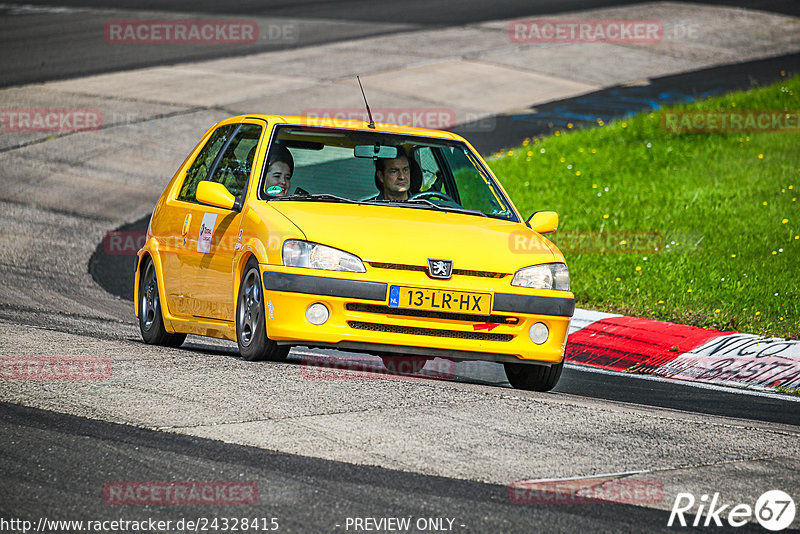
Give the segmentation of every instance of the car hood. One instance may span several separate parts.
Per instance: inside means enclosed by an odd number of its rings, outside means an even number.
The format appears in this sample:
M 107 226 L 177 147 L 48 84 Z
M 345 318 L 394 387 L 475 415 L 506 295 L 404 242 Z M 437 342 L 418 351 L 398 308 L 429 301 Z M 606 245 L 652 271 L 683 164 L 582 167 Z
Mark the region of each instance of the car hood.
M 484 217 L 448 212 L 414 208 L 317 202 L 295 202 L 286 200 L 269 204 L 294 223 L 306 236 L 308 240 L 337 248 L 355 254 L 364 261 L 426 266 L 428 258 L 453 260 L 453 268 L 506 273 L 512 273 L 525 266 L 563 260 L 549 241 L 521 224 Z

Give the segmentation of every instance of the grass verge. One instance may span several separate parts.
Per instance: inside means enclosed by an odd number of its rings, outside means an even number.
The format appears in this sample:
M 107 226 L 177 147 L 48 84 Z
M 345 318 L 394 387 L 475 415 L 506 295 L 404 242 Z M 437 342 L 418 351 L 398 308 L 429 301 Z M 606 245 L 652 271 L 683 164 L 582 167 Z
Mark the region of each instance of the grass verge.
M 792 77 L 773 85 L 648 113 L 583 130 L 569 130 L 541 140 L 535 139 L 489 159 L 489 164 L 524 215 L 544 208 L 560 212 L 560 229 L 549 237 L 562 248 L 570 269 L 572 287 L 579 307 L 712 328 L 800 339 L 800 133 L 770 132 L 748 133 L 671 133 L 661 128 L 661 112 L 683 110 L 800 110 L 800 77 Z

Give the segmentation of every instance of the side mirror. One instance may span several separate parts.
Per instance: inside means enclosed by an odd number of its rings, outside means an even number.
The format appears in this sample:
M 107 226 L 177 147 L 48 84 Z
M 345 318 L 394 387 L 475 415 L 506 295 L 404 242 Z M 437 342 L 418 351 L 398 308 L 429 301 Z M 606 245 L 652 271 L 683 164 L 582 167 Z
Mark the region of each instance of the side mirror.
M 531 229 L 541 234 L 549 233 L 555 231 L 558 227 L 558 214 L 554 211 L 540 211 L 533 213 L 526 223 Z
M 210 205 L 231 210 L 233 209 L 236 201 L 234 197 L 222 184 L 208 181 L 200 181 L 197 187 L 196 198 L 199 202 Z

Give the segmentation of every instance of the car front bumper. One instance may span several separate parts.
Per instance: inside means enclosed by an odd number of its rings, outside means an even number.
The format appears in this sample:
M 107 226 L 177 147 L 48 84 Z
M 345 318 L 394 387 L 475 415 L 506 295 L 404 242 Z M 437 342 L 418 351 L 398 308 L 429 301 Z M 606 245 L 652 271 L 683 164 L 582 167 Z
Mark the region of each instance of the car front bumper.
M 563 359 L 570 318 L 574 311 L 574 298 L 571 292 L 524 289 L 511 286 L 508 277 L 493 279 L 456 275 L 448 280 L 435 280 L 420 272 L 390 271 L 391 278 L 376 275 L 388 274 L 386 269 L 374 269 L 362 274 L 333 272 L 262 265 L 268 337 L 278 343 L 311 346 L 323 346 L 368 352 L 444 357 L 454 359 L 536 363 L 547 365 L 560 363 Z M 492 294 L 491 314 L 468 314 L 388 307 L 389 287 L 393 285 Z M 306 308 L 315 303 L 326 305 L 330 316 L 323 325 L 314 325 L 306 319 Z M 543 344 L 533 343 L 528 330 L 537 322 L 545 323 L 550 335 Z

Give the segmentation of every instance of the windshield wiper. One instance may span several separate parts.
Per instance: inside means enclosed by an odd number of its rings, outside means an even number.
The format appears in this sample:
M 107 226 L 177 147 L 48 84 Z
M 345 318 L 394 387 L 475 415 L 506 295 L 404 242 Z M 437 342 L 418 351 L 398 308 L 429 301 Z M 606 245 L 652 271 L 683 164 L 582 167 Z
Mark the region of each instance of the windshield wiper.
M 405 200 L 396 201 L 398 200 L 380 199 L 363 200 L 362 203 L 385 205 L 395 207 L 405 207 L 417 209 L 438 210 L 439 206 L 423 199 L 411 201 Z
M 271 200 L 278 200 L 323 201 L 347 203 L 359 203 L 357 201 L 329 194 L 296 194 L 283 197 L 277 197 L 269 199 Z
M 462 208 L 441 205 L 434 203 L 427 199 L 420 199 L 422 198 L 405 201 L 408 203 L 423 203 L 426 205 L 432 206 L 433 208 L 445 211 L 450 211 L 459 213 L 463 213 L 488 217 L 486 214 L 478 210 L 473 210 Z
M 441 205 L 432 202 L 426 199 L 417 199 L 405 201 L 377 200 L 354 200 L 330 194 L 295 194 L 283 197 L 274 197 L 269 200 L 279 200 L 284 201 L 288 200 L 301 201 L 319 201 L 334 202 L 356 204 L 373 203 L 394 205 L 399 206 L 407 206 L 412 203 L 414 208 L 430 209 L 477 215 L 487 217 L 489 216 L 480 211 Z
M 440 206 L 434 203 L 427 199 L 419 199 L 407 200 L 403 202 L 410 203 L 420 203 L 431 206 L 438 209 Z

